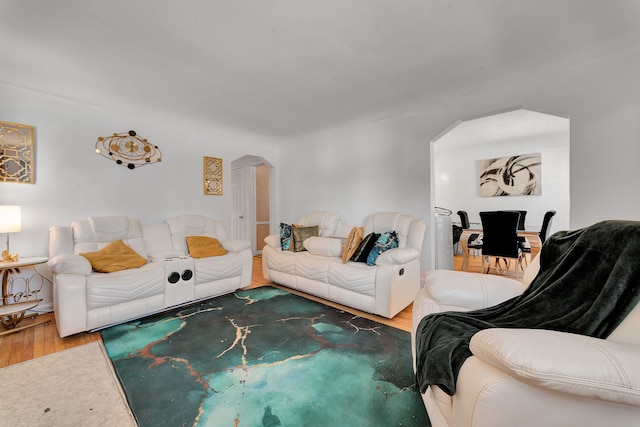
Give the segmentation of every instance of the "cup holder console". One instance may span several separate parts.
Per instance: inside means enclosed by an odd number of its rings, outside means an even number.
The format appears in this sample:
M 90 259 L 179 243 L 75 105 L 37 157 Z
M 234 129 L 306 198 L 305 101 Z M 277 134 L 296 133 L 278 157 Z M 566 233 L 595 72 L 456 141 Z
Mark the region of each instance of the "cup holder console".
M 193 273 L 191 269 L 186 269 L 180 273 L 176 271 L 171 272 L 168 274 L 167 281 L 172 284 L 174 284 L 181 280 L 185 281 L 189 281 L 193 277 Z
M 168 307 L 193 300 L 195 296 L 194 275 L 194 266 L 193 259 L 189 257 L 182 257 L 178 258 L 170 258 L 165 260 L 165 275 L 166 279 L 165 300 L 165 306 Z

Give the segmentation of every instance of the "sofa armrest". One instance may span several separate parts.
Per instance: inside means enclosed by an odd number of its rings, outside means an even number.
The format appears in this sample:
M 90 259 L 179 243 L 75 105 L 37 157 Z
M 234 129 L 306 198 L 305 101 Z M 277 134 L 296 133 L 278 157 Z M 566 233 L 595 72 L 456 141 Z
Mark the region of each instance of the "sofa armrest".
M 273 247 L 275 249 L 281 249 L 281 245 L 280 236 L 279 234 L 272 234 L 264 238 L 264 242 L 269 246 Z
M 224 249 L 230 252 L 236 253 L 251 248 L 251 242 L 247 240 L 236 240 L 231 239 L 225 240 L 220 242 Z
M 447 270 L 429 270 L 423 274 L 422 283 L 428 294 L 440 305 L 464 307 L 470 310 L 481 309 L 495 305 L 522 294 L 526 288 L 524 284 L 514 279 L 501 276 L 478 273 Z
M 491 365 L 526 383 L 564 393 L 583 397 L 636 406 L 640 406 L 640 345 L 616 342 L 575 334 L 554 331 L 533 329 L 503 329 L 495 328 L 481 331 L 473 336 L 470 343 L 470 348 L 474 355 Z
M 54 274 L 74 274 L 86 276 L 90 275 L 92 271 L 92 267 L 89 261 L 84 256 L 73 254 L 62 254 L 51 257 L 48 261 L 47 264 Z
M 380 254 L 376 260 L 375 264 L 378 265 L 400 265 L 408 263 L 414 260 L 419 259 L 420 253 L 416 249 L 410 248 L 393 248 L 385 251 Z

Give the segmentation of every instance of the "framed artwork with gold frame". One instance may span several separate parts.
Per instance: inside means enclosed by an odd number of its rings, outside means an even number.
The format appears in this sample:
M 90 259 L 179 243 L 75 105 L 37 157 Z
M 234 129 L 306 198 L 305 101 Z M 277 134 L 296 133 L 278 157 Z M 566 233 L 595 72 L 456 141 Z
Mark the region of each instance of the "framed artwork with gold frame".
M 34 127 L 20 124 L 0 121 L 0 182 L 25 183 L 32 184 L 35 182 L 34 169 Z
M 204 183 L 204 195 L 223 195 L 223 190 L 222 159 L 218 158 L 204 156 L 204 163 L 203 175 Z

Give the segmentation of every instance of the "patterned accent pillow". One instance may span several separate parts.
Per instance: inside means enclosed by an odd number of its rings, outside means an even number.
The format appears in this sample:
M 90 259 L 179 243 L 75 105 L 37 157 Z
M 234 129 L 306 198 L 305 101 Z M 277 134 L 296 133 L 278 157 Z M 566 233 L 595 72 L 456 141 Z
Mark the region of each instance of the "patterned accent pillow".
M 294 252 L 298 252 L 306 250 L 303 245 L 303 241 L 310 237 L 319 236 L 319 226 L 315 225 L 315 226 L 304 227 L 298 226 L 294 224 L 292 227 L 293 249 Z
M 381 253 L 393 248 L 398 248 L 398 237 L 396 231 L 386 231 L 388 232 L 382 233 L 375 243 L 373 247 L 369 253 L 367 259 L 367 265 L 373 266 L 378 257 Z
M 380 235 L 379 233 L 371 233 L 364 237 L 364 238 L 360 244 L 351 258 L 351 261 L 356 262 L 361 262 L 366 263 L 368 255 L 371 250 L 375 244 Z
M 292 249 L 291 241 L 292 233 L 292 227 L 290 224 L 280 223 L 280 237 L 281 247 L 283 251 L 291 251 Z

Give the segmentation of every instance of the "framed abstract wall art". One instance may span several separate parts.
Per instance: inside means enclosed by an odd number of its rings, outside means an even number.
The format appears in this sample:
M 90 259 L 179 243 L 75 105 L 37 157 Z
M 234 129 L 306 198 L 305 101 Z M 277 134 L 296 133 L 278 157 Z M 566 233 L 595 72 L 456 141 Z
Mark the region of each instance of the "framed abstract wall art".
M 480 173 L 480 196 L 484 197 L 505 196 L 541 195 L 541 153 L 527 154 L 505 157 L 481 160 L 479 169 Z
M 20 124 L 0 121 L 0 182 L 24 183 L 33 184 L 35 181 L 34 170 L 34 127 Z
M 208 157 L 204 156 L 204 170 L 203 174 L 204 182 L 204 195 L 222 195 L 223 188 L 222 159 L 218 158 Z

